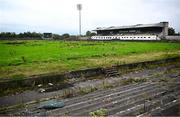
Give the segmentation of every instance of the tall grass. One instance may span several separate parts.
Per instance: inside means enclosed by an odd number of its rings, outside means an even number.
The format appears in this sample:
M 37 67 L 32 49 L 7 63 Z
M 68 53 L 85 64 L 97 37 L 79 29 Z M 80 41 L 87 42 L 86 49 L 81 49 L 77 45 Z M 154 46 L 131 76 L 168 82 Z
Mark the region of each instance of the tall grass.
M 77 41 L 44 41 L 38 41 L 0 41 L 0 73 L 1 73 L 8 69 L 10 73 L 15 68 L 19 69 L 21 65 L 24 66 L 28 69 L 29 67 L 38 69 L 40 66 L 43 67 L 43 70 L 47 69 L 47 71 L 53 71 L 53 69 L 71 70 L 86 67 L 91 67 L 96 66 L 96 63 L 90 63 L 92 59 L 93 61 L 96 60 L 100 63 L 102 61 L 107 61 L 108 59 L 112 59 L 111 62 L 114 63 L 114 58 L 119 58 L 132 55 L 145 54 L 151 53 L 164 52 L 168 53 L 180 50 L 180 43 L 154 42 L 99 42 Z M 54 65 L 59 67 L 53 67 Z M 102 63 L 105 64 L 107 63 Z

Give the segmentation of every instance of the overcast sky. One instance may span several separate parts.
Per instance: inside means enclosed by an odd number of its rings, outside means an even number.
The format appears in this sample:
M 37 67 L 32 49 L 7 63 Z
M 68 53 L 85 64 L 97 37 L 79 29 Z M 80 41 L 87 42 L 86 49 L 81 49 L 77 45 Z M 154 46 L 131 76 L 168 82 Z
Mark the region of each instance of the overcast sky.
M 163 21 L 169 21 L 170 25 L 175 28 L 176 32 L 180 32 L 180 0 L 0 0 L 0 32 L 16 32 L 16 33 L 29 31 L 42 32 L 49 32 L 61 34 L 66 33 L 74 34 L 78 34 L 78 13 L 77 9 L 76 4 L 80 3 L 83 5 L 82 14 L 82 33 L 84 33 L 88 30 L 92 30 L 98 27 L 100 27 L 130 25 L 138 24 L 155 23 Z

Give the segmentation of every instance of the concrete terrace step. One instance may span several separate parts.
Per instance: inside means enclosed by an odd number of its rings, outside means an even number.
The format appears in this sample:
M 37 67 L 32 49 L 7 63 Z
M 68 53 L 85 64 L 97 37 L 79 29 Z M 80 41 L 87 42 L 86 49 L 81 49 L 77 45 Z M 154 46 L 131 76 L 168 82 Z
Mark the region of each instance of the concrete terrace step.
M 134 95 L 127 98 L 122 99 L 114 101 L 111 103 L 107 104 L 94 107 L 92 110 L 86 110 L 85 112 L 81 112 L 76 114 L 72 114 L 72 115 L 81 116 L 85 116 L 89 115 L 89 112 L 91 112 L 101 108 L 104 108 L 108 110 L 108 115 L 110 115 L 110 114 L 115 112 L 118 111 L 119 111 L 119 109 L 123 109 L 125 105 L 126 107 L 127 105 L 127 103 L 134 102 L 135 99 L 139 100 L 140 99 L 143 97 L 144 93 L 140 93 L 140 94 L 134 96 Z M 153 94 L 154 93 L 154 89 L 153 91 L 149 90 L 151 91 L 145 91 L 149 94 Z M 120 108 L 118 107 L 121 105 L 124 105 Z M 128 106 L 130 106 L 129 103 Z
M 117 68 L 111 67 L 113 68 L 106 68 L 105 71 L 106 75 L 104 76 L 109 77 L 117 77 L 121 74 L 119 74 Z
M 86 104 L 91 103 L 92 103 L 92 101 L 96 104 L 98 102 L 103 100 L 101 99 L 105 99 L 109 97 L 114 98 L 116 98 L 115 96 L 119 96 L 117 98 L 119 98 L 124 96 L 125 98 L 125 94 L 127 96 L 131 94 L 132 95 L 133 95 L 136 93 L 132 94 L 134 92 L 138 93 L 136 92 L 139 91 L 140 91 L 144 89 L 145 90 L 151 88 L 153 86 L 154 88 L 158 86 L 154 86 L 153 84 L 147 84 L 142 86 L 141 86 L 133 88 L 134 89 L 130 89 L 119 92 L 109 93 L 111 94 L 106 94 L 102 97 L 98 97 L 93 99 L 94 100 L 90 100 L 88 99 L 87 101 L 79 102 L 81 103 L 76 103 L 72 105 L 66 106 L 65 108 L 56 110 L 58 114 L 59 113 L 62 112 L 66 110 L 70 110 L 72 111 L 71 109 L 77 110 L 79 108 L 77 107 L 82 107 L 83 105 L 85 106 L 89 106 Z M 55 111 L 52 111 L 53 114 Z
M 112 102 L 114 102 L 114 104 L 113 105 L 111 104 L 107 104 L 105 105 L 100 102 L 99 103 L 95 102 L 93 103 L 89 103 L 89 105 L 83 106 L 78 105 L 80 106 L 80 107 L 73 110 L 66 111 L 65 113 L 61 113 L 61 112 L 57 113 L 58 114 L 52 114 L 55 115 L 59 115 L 59 113 L 60 113 L 63 115 L 81 116 L 83 116 L 89 115 L 89 112 L 91 112 L 100 108 L 108 108 L 106 109 L 110 110 L 108 114 L 108 115 L 111 114 L 111 111 L 114 115 L 114 111 L 117 111 L 118 112 L 120 108 L 118 107 L 117 109 L 117 107 L 112 109 L 113 106 L 117 105 L 122 104 L 126 104 L 127 100 L 129 103 L 130 102 L 132 101 L 128 101 L 129 100 L 133 100 L 132 102 L 133 102 L 135 102 L 129 105 L 126 105 L 122 107 L 121 108 L 121 109 L 125 108 L 129 108 L 136 105 L 140 104 L 144 102 L 145 98 L 143 100 L 142 97 L 144 94 L 145 93 L 140 94 L 139 93 L 143 91 L 138 91 L 140 92 L 138 93 L 137 91 L 135 94 L 135 92 L 128 96 L 128 95 L 126 96 L 130 98 L 125 98 L 124 102 L 123 100 L 122 102 L 123 98 L 124 97 L 116 97 L 114 98 L 113 96 Z M 156 97 L 163 95 L 164 95 L 165 91 L 164 92 L 165 87 L 162 87 L 162 89 L 157 88 L 153 87 L 151 87 L 151 89 L 150 87 L 148 91 L 144 90 L 144 93 L 145 92 L 149 94 L 151 98 L 154 97 L 158 98 Z M 116 102 L 119 101 L 120 98 L 121 102 Z M 158 95 L 153 95 L 153 94 L 157 94 Z M 137 94 L 139 95 L 136 95 Z
M 108 95 L 110 91 L 112 94 L 113 92 L 122 91 L 137 87 L 138 85 L 139 87 L 142 86 L 149 84 L 148 85 L 150 84 L 146 82 L 146 83 L 139 84 L 139 83 L 129 85 L 116 87 L 117 88 L 102 90 L 98 90 L 94 92 L 87 94 L 83 96 L 73 97 L 74 98 L 69 98 L 62 100 L 66 105 L 70 105 L 81 102 L 91 99 L 92 99 L 103 96 L 104 95 Z M 27 109 L 25 109 L 17 112 L 20 112 L 18 113 L 26 111 L 28 108 L 28 111 L 36 113 L 37 112 L 38 112 L 42 111 L 37 109 L 37 104 L 35 104 L 28 106 Z M 51 110 L 56 112 L 56 110 L 57 110 L 59 109 L 53 109 L 55 110 Z
M 179 92 L 171 93 L 167 95 L 162 96 L 156 99 L 154 99 L 150 101 L 146 102 L 146 105 L 144 105 L 145 102 L 141 104 L 133 106 L 132 107 L 125 110 L 119 112 L 113 115 L 114 116 L 136 116 L 140 114 L 141 113 L 152 110 L 154 108 L 158 108 L 159 106 L 161 107 L 167 104 L 168 103 L 169 103 L 175 100 L 175 98 L 173 99 L 172 97 L 170 100 L 169 96 L 174 95 L 174 96 L 178 96 L 180 94 L 180 90 Z M 163 103 L 161 102 L 164 101 Z
M 92 93 L 92 96 L 91 94 L 80 97 L 77 97 L 69 100 L 65 100 L 65 104 L 68 106 L 66 106 L 63 108 L 62 108 L 63 110 L 67 108 L 74 108 L 74 106 L 79 106 L 80 103 L 82 105 L 87 103 L 91 101 L 91 100 L 95 100 L 105 98 L 104 96 L 106 96 L 114 93 L 115 94 L 117 95 L 117 91 L 120 94 L 124 92 L 135 90 L 139 88 L 143 88 L 154 84 L 153 82 L 153 84 L 143 83 L 144 84 L 139 84 L 139 87 L 137 84 L 132 86 L 122 87 L 115 88 L 107 91 L 98 92 L 97 90 L 97 93 Z M 50 112 L 55 113 L 57 111 L 62 110 L 60 109 L 56 109 L 58 110 L 53 110 Z
M 114 96 L 114 98 L 108 98 L 106 99 L 111 99 L 107 101 L 110 101 L 108 102 L 107 103 L 105 98 L 105 102 L 104 99 L 98 102 L 94 102 L 93 104 L 93 102 L 87 105 L 72 111 L 69 112 L 73 114 L 72 115 L 75 113 L 79 113 L 78 112 L 82 113 L 82 111 L 88 111 L 95 108 L 100 106 L 103 105 L 115 102 L 118 100 L 121 100 L 127 97 L 127 96 L 131 96 L 135 94 L 135 93 L 132 94 L 120 96 Z M 145 90 L 143 91 L 147 91 L 149 90 Z M 142 92 L 137 92 L 140 93 Z
M 98 109 L 103 108 L 108 109 L 108 110 L 114 107 L 115 106 L 123 105 L 127 103 L 129 100 L 128 98 L 123 98 L 125 99 L 116 100 L 110 103 L 102 105 L 99 105 L 92 108 L 83 112 L 80 111 L 80 112 L 76 114 L 77 113 L 71 115 L 82 116 L 88 116 L 90 112 L 94 111 Z M 143 96 L 143 93 L 140 94 L 142 95 L 131 96 L 134 98 L 140 98 L 140 96 Z M 147 92 L 149 92 L 148 90 Z

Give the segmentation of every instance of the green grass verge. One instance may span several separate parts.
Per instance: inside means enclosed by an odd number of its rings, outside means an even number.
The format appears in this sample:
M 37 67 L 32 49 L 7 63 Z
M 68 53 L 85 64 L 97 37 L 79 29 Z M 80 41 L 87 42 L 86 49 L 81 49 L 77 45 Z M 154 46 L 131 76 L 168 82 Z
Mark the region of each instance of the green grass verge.
M 180 43 L 156 42 L 116 42 L 118 41 L 112 42 L 78 41 L 47 41 L 43 40 L 25 41 L 22 40 L 18 41 L 0 41 L 0 78 L 13 78 L 19 75 L 24 76 L 28 76 L 55 72 L 65 72 L 69 71 L 95 67 L 101 67 L 110 66 L 114 64 L 120 64 L 152 60 L 167 58 L 176 56 L 180 56 Z

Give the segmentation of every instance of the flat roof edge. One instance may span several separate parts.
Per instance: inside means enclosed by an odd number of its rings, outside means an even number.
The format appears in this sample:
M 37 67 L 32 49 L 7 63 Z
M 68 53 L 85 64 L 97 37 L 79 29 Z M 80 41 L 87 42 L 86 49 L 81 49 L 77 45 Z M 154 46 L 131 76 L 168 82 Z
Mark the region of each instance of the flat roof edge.
M 128 26 L 118 26 L 104 27 L 100 27 L 93 30 L 93 31 L 106 30 L 112 30 L 125 29 L 139 28 L 155 27 L 162 27 L 160 28 L 164 27 L 164 23 L 169 23 L 167 22 L 159 22 L 161 23 L 147 24 L 139 24 Z

